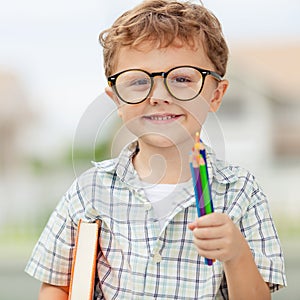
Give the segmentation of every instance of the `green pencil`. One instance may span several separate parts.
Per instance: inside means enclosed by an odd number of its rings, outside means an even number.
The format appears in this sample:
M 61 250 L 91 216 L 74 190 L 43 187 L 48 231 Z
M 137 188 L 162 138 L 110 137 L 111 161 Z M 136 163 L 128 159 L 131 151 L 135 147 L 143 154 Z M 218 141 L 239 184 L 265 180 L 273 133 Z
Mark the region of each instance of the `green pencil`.
M 209 188 L 209 184 L 207 174 L 205 161 L 200 153 L 199 162 L 199 169 L 203 193 L 203 197 L 205 209 L 205 213 L 208 214 L 212 213 L 214 211 L 212 211 L 210 195 Z

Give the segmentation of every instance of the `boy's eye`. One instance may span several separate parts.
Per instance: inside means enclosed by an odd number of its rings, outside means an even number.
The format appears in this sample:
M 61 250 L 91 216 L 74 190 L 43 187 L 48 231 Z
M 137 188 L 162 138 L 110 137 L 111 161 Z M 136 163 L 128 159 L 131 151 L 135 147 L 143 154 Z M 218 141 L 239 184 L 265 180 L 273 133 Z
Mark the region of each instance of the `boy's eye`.
M 149 83 L 149 79 L 145 78 L 140 78 L 142 79 L 136 79 L 131 81 L 129 85 L 130 86 L 137 86 L 148 85 Z
M 181 75 L 177 76 L 173 76 L 169 78 L 168 77 L 169 84 L 174 85 L 185 85 L 190 84 L 195 81 L 189 76 Z
M 185 77 L 183 76 L 179 76 L 181 77 L 176 77 L 172 79 L 173 82 L 182 83 L 184 83 L 191 82 L 190 78 Z

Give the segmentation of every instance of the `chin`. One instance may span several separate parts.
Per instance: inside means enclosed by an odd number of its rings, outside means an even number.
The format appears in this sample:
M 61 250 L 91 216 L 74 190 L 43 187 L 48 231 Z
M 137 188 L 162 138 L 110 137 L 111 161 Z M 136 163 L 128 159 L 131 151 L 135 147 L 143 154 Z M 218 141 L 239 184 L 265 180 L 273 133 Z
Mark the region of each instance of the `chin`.
M 187 141 L 186 137 L 182 138 L 179 137 L 175 135 L 173 136 L 167 136 L 160 134 L 149 134 L 139 137 L 139 139 L 143 144 L 147 144 L 149 146 L 159 148 L 168 148 L 179 147 L 179 146 Z
M 132 134 L 138 138 L 141 142 L 158 148 L 177 147 L 184 144 L 189 143 L 194 140 L 194 135 L 190 133 L 191 128 L 187 128 L 182 124 L 178 122 L 174 123 L 170 125 L 163 125 L 155 126 L 157 125 L 147 126 L 142 126 L 145 124 L 136 124 L 132 123 L 127 127 Z

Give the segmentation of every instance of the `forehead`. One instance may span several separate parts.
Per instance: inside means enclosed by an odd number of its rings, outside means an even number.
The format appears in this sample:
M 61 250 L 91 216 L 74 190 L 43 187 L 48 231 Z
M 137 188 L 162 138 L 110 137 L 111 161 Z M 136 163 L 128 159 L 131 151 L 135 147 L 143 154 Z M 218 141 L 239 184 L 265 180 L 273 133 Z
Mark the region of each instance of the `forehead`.
M 135 68 L 140 68 L 149 71 L 165 71 L 173 67 L 181 65 L 191 65 L 206 68 L 211 68 L 213 65 L 208 57 L 201 41 L 196 42 L 192 45 L 187 45 L 179 40 L 165 47 L 161 47 L 158 43 L 151 41 L 146 42 L 134 47 L 132 46 L 126 46 L 120 47 L 115 57 L 115 63 L 113 67 L 112 74 L 128 69 Z

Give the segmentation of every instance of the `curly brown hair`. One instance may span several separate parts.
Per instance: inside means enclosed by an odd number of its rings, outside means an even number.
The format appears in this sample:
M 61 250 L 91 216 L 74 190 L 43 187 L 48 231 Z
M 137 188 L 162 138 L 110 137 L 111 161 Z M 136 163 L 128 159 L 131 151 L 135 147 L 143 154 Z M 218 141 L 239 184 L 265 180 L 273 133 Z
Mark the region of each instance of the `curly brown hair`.
M 160 48 L 167 47 L 171 45 L 187 45 L 192 48 L 197 46 L 200 40 L 203 44 L 207 55 L 215 67 L 217 72 L 222 76 L 225 75 L 228 58 L 228 48 L 222 32 L 221 24 L 212 12 L 208 10 L 202 5 L 194 4 L 189 1 L 159 0 L 145 0 L 134 8 L 122 14 L 114 23 L 111 28 L 109 28 L 100 33 L 99 40 L 103 48 L 105 75 L 110 76 L 115 68 L 119 49 L 124 46 L 139 47 L 143 42 L 153 43 Z

